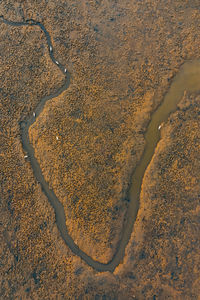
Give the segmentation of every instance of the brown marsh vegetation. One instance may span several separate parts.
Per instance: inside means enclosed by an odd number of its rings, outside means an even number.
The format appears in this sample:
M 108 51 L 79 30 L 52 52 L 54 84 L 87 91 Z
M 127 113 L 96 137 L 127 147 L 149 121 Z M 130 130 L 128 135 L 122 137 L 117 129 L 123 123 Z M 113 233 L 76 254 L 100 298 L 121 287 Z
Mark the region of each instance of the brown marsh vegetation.
M 199 1 L 182 2 L 178 1 L 80 1 L 43 1 L 31 3 L 9 0 L 0 4 L 0 11 L 6 18 L 20 21 L 23 17 L 36 19 L 43 22 L 52 37 L 56 56 L 72 73 L 72 82 L 67 92 L 47 104 L 42 115 L 30 132 L 37 156 L 45 176 L 64 205 L 70 232 L 81 248 L 94 258 L 106 263 L 112 256 L 120 235 L 123 213 L 127 208 L 126 193 L 132 171 L 141 156 L 144 145 L 143 135 L 151 113 L 161 101 L 170 84 L 171 79 L 185 60 L 199 57 L 199 42 L 197 29 L 199 25 Z M 198 299 L 198 239 L 197 233 L 199 212 L 196 201 L 198 171 L 196 162 L 197 122 L 198 96 L 187 96 L 191 106 L 184 106 L 172 116 L 163 130 L 163 138 L 159 144 L 154 158 L 144 179 L 140 210 L 123 264 L 112 274 L 99 274 L 87 266 L 64 245 L 57 230 L 53 211 L 34 178 L 29 163 L 25 161 L 20 140 L 19 124 L 34 108 L 43 96 L 50 93 L 62 84 L 62 76 L 49 59 L 44 37 L 39 30 L 27 28 L 14 28 L 1 24 L 1 175 L 2 259 L 3 277 L 1 291 L 3 299 L 103 299 L 157 299 L 164 299 L 168 296 L 174 299 Z

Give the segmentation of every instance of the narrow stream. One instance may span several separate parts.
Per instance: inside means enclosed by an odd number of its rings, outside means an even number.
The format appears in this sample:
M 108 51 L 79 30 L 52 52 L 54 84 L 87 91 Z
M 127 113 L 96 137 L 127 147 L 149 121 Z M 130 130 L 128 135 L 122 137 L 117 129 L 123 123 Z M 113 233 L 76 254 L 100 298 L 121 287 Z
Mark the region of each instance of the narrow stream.
M 139 206 L 140 191 L 143 177 L 146 169 L 151 160 L 160 137 L 160 133 L 158 127 L 161 123 L 166 121 L 171 113 L 176 110 L 176 106 L 182 97 L 185 90 L 191 92 L 200 91 L 200 60 L 185 63 L 180 69 L 173 81 L 169 90 L 158 109 L 153 113 L 145 135 L 146 144 L 143 155 L 133 174 L 131 186 L 129 193 L 130 204 L 126 214 L 126 219 L 123 226 L 122 238 L 116 251 L 110 263 L 104 264 L 94 260 L 85 253 L 76 245 L 71 237 L 68 233 L 63 205 L 60 203 L 53 190 L 50 189 L 48 184 L 45 180 L 38 162 L 37 161 L 34 154 L 34 150 L 30 142 L 28 132 L 30 127 L 37 119 L 37 118 L 43 110 L 45 103 L 49 100 L 58 96 L 69 87 L 70 81 L 70 75 L 66 69 L 55 59 L 53 52 L 53 48 L 50 35 L 42 24 L 33 20 L 28 20 L 25 22 L 16 22 L 10 21 L 1 16 L 0 15 L 0 20 L 4 23 L 11 26 L 39 26 L 45 35 L 50 57 L 55 65 L 56 65 L 65 76 L 65 83 L 52 94 L 41 99 L 41 100 L 35 110 L 36 116 L 31 116 L 25 121 L 21 122 L 21 134 L 23 149 L 28 154 L 35 178 L 41 185 L 43 191 L 54 209 L 56 218 L 56 223 L 63 239 L 66 244 L 72 251 L 72 252 L 80 257 L 90 266 L 99 271 L 108 271 L 113 272 L 114 270 L 123 259 L 125 250 L 131 235 Z

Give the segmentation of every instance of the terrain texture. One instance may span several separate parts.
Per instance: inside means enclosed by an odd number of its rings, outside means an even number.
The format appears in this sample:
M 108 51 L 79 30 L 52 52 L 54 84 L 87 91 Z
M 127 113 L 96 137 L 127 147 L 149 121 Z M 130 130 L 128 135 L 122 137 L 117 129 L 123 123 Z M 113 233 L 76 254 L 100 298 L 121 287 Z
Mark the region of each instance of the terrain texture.
M 128 207 L 127 191 L 131 180 L 131 175 L 144 150 L 144 133 L 152 113 L 161 102 L 182 62 L 200 57 L 199 18 L 199 1 L 100 1 L 44 1 L 24 3 L 20 1 L 4 1 L 0 6 L 0 14 L 8 19 L 16 21 L 32 18 L 43 23 L 51 35 L 56 58 L 70 70 L 72 79 L 69 89 L 60 96 L 48 102 L 43 112 L 30 130 L 30 138 L 45 178 L 64 206 L 68 230 L 79 247 L 94 259 L 106 263 L 113 257 L 120 238 L 124 215 Z M 1 77 L 0 102 L 1 166 L 0 170 L 1 190 L 1 219 L 2 247 L 1 258 L 2 269 L 1 299 L 184 299 L 198 299 L 200 282 L 199 253 L 199 169 L 199 110 L 200 96 L 185 94 L 177 110 L 169 119 L 162 130 L 162 136 L 144 178 L 141 194 L 141 204 L 131 238 L 124 259 L 114 273 L 99 273 L 89 267 L 69 250 L 62 240 L 56 226 L 54 212 L 34 177 L 29 161 L 24 158 L 20 135 L 20 122 L 32 113 L 42 97 L 48 95 L 62 85 L 64 77 L 50 60 L 44 35 L 39 29 L 27 27 L 14 28 L 1 23 L 0 43 Z

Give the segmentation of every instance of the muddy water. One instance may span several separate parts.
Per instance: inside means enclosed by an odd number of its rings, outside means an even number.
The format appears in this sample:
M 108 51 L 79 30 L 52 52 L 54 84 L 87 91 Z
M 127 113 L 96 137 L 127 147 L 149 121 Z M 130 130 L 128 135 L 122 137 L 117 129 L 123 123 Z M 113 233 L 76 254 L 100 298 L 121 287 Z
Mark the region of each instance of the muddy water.
M 124 250 L 130 238 L 134 223 L 136 218 L 139 205 L 139 201 L 142 181 L 144 176 L 145 171 L 151 160 L 155 151 L 156 146 L 160 138 L 160 131 L 158 127 L 161 123 L 166 122 L 170 114 L 177 109 L 177 105 L 183 96 L 184 91 L 193 92 L 200 91 L 200 59 L 195 61 L 187 62 L 182 66 L 177 74 L 174 78 L 170 87 L 164 98 L 157 110 L 152 114 L 151 119 L 145 134 L 145 148 L 142 157 L 133 174 L 131 185 L 129 193 L 130 204 L 127 213 L 127 221 L 126 227 L 124 230 L 123 235 L 118 253 L 117 252 L 116 256 L 124 257 Z
M 58 67 L 65 76 L 65 83 L 52 94 L 46 97 L 42 98 L 35 110 L 36 116 L 37 117 L 29 116 L 26 121 L 21 123 L 21 134 L 23 149 L 28 154 L 35 178 L 41 185 L 43 191 L 47 197 L 55 212 L 57 226 L 63 239 L 66 244 L 72 251 L 72 252 L 80 257 L 90 266 L 99 271 L 108 271 L 113 272 L 116 267 L 123 259 L 126 246 L 130 238 L 134 223 L 136 218 L 139 205 L 139 200 L 142 180 L 146 169 L 151 160 L 160 137 L 160 133 L 158 129 L 159 124 L 166 121 L 169 115 L 176 110 L 177 103 L 179 102 L 185 90 L 192 92 L 200 91 L 200 61 L 187 62 L 181 67 L 179 72 L 175 77 L 168 92 L 164 98 L 161 105 L 158 108 L 153 114 L 145 135 L 146 145 L 143 155 L 133 174 L 131 186 L 129 193 L 130 204 L 126 215 L 126 219 L 123 226 L 122 238 L 116 251 L 111 261 L 106 265 L 94 260 L 81 250 L 74 242 L 68 233 L 66 225 L 66 220 L 63 206 L 56 196 L 53 190 L 50 189 L 48 184 L 45 180 L 39 165 L 35 157 L 33 148 L 30 142 L 28 131 L 30 126 L 35 122 L 42 111 L 47 101 L 58 96 L 69 87 L 70 81 L 69 73 L 65 71 L 64 67 L 56 61 L 53 52 L 49 50 L 49 55 L 56 67 Z M 48 48 L 52 47 L 51 39 L 50 35 L 42 24 L 33 20 L 31 20 L 24 22 L 15 22 L 7 20 L 2 16 L 0 16 L 0 20 L 4 23 L 10 26 L 39 26 L 45 35 Z

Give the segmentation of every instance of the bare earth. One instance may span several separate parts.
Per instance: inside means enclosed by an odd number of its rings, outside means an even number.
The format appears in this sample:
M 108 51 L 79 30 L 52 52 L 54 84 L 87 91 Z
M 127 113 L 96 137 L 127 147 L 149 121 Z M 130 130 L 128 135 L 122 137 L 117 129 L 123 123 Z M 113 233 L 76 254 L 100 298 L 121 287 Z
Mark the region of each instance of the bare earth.
M 56 58 L 70 71 L 72 79 L 69 89 L 60 96 L 49 101 L 37 121 L 31 128 L 29 134 L 45 178 L 64 206 L 69 232 L 79 247 L 94 259 L 106 263 L 112 258 L 120 237 L 123 216 L 129 206 L 126 197 L 132 173 L 144 150 L 144 133 L 151 115 L 167 91 L 174 76 L 183 62 L 200 57 L 199 20 L 199 1 L 83 1 L 61 1 L 23 3 L 19 1 L 5 1 L 0 4 L 0 15 L 15 21 L 32 18 L 43 23 L 51 35 Z M 198 202 L 199 190 L 199 112 L 200 94 L 184 95 L 177 110 L 169 119 L 162 130 L 162 137 L 144 177 L 138 215 L 124 259 L 113 274 L 96 272 L 71 252 L 62 240 L 56 226 L 54 212 L 34 177 L 29 162 L 25 160 L 20 137 L 19 122 L 32 113 L 42 97 L 49 94 L 62 84 L 64 77 L 50 59 L 44 36 L 39 29 L 27 27 L 14 28 L 0 23 L 0 63 L 1 73 L 0 121 L 1 165 L 0 169 L 2 242 L 1 259 L 2 268 L 1 299 L 197 299 L 200 292 L 199 221 L 200 207 Z

